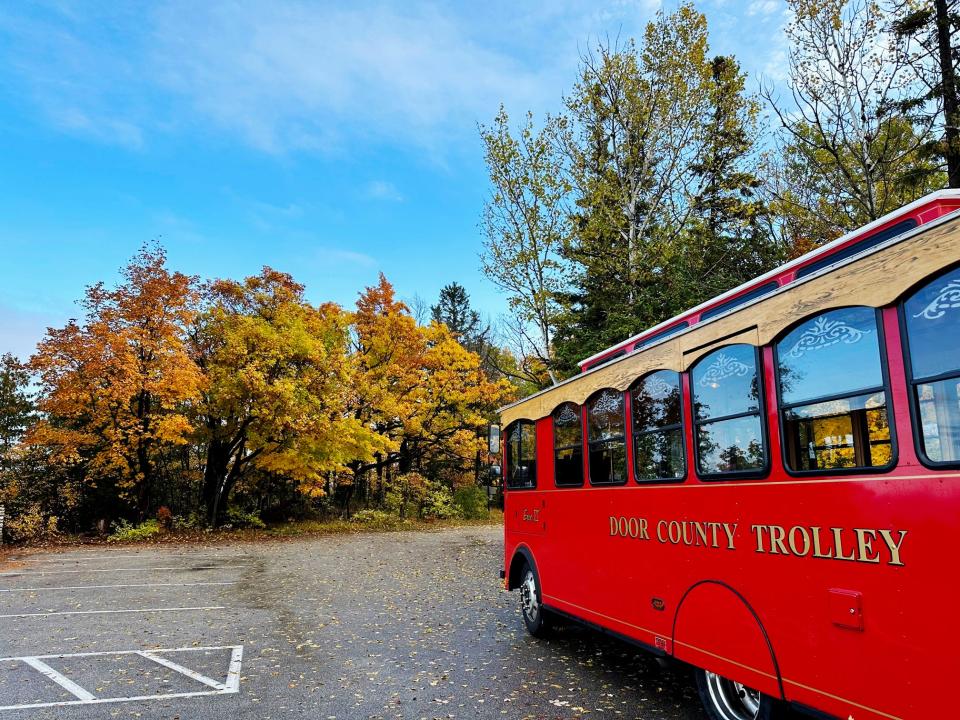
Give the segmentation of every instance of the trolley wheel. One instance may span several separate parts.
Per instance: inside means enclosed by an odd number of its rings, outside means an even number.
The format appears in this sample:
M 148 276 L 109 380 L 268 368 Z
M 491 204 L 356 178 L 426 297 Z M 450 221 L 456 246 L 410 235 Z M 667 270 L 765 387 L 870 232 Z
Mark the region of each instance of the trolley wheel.
M 702 703 L 710 720 L 776 720 L 783 717 L 783 704 L 774 698 L 741 684 L 711 672 L 695 668 L 695 678 L 698 692 Z
M 521 570 L 521 582 L 519 587 L 521 612 L 526 628 L 530 635 L 540 638 L 546 636 L 549 630 L 550 622 L 549 613 L 542 607 L 539 582 L 536 574 L 527 562 Z

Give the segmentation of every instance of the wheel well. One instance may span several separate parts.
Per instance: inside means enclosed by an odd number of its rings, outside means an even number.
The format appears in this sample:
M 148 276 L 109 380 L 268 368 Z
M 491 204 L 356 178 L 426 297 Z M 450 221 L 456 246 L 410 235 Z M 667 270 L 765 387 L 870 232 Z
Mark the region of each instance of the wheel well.
M 539 577 L 536 565 L 528 549 L 524 547 L 520 547 L 515 552 L 511 561 L 508 576 L 508 582 L 507 589 L 512 590 L 518 587 L 523 579 L 521 575 L 524 565 L 529 565 L 538 579 L 539 586 Z
M 755 672 L 757 668 L 772 681 L 776 689 L 757 687 L 763 692 L 785 700 L 781 671 L 772 642 L 763 623 L 754 608 L 742 594 L 727 583 L 717 580 L 702 580 L 689 587 L 679 602 L 673 618 L 672 636 L 675 658 L 719 673 L 719 669 L 708 666 L 717 660 L 728 661 L 738 643 L 722 641 L 717 635 L 714 619 L 719 616 L 724 618 L 723 629 L 736 636 L 742 649 L 751 651 L 752 656 L 733 658 L 735 665 Z M 681 631 L 681 612 L 687 610 L 683 617 L 689 624 Z M 698 627 L 698 622 L 709 621 L 710 628 Z M 691 651 L 707 654 L 690 656 Z M 745 642 L 748 637 L 753 638 L 751 643 Z

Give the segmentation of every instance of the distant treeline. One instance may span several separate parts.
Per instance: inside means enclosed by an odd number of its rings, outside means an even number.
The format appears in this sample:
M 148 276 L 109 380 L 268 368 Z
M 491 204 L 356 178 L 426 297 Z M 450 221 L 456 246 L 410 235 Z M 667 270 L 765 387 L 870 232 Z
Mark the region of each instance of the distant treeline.
M 81 318 L 49 331 L 28 363 L 4 355 L 0 369 L 0 503 L 7 504 L 7 537 L 21 539 L 155 517 L 189 526 L 333 514 L 346 515 L 355 507 L 386 509 L 394 513 L 446 517 L 463 510 L 453 502 L 456 489 L 476 486 L 486 468 L 485 429 L 493 410 L 512 396 L 513 387 L 484 361 L 490 355 L 465 291 L 456 284 L 446 287 L 428 325 L 418 323 L 382 275 L 378 285 L 365 289 L 350 313 L 334 303 L 311 304 L 292 276 L 267 268 L 252 278 L 206 282 L 168 269 L 163 248 L 146 246 L 125 269 L 116 288 L 98 284 L 86 289 Z M 467 497 L 460 506 L 476 506 L 476 497 Z

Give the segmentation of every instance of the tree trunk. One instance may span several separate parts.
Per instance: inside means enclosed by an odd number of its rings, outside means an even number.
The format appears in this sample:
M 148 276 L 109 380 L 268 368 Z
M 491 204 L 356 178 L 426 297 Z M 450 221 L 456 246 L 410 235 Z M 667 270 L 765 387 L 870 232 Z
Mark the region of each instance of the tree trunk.
M 136 453 L 139 472 L 141 478 L 137 490 L 137 503 L 138 517 L 141 522 L 145 520 L 149 509 L 150 497 L 150 489 L 153 479 L 153 469 L 149 457 L 149 452 L 142 439 L 138 444 Z
M 203 499 L 207 520 L 210 525 L 216 526 L 219 510 L 221 489 L 225 482 L 228 470 L 229 453 L 228 446 L 221 441 L 213 440 L 207 447 L 207 459 L 204 473 L 203 494 Z
M 950 22 L 947 0 L 935 0 L 937 33 L 941 76 L 941 88 L 944 110 L 945 144 L 944 153 L 948 170 L 948 183 L 950 188 L 960 188 L 960 103 L 958 103 L 957 87 L 953 63 L 950 30 Z

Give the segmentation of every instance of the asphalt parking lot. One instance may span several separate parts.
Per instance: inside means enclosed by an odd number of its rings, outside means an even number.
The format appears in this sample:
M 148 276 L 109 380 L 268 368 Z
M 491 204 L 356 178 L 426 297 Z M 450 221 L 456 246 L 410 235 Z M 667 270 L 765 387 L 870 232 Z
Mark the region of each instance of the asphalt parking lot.
M 55 718 L 271 718 L 304 717 L 332 720 L 391 718 L 569 718 L 588 717 L 703 719 L 695 691 L 686 676 L 662 671 L 651 658 L 629 647 L 577 626 L 561 628 L 549 642 L 530 639 L 522 628 L 515 594 L 504 593 L 497 578 L 503 542 L 500 528 L 470 528 L 436 532 L 368 534 L 225 546 L 90 548 L 24 555 L 0 570 L 0 720 Z

